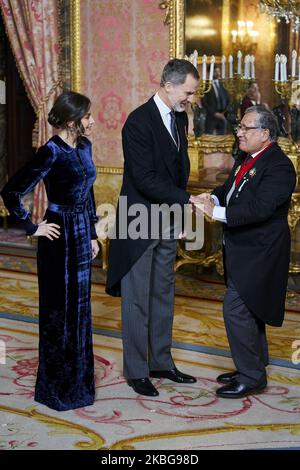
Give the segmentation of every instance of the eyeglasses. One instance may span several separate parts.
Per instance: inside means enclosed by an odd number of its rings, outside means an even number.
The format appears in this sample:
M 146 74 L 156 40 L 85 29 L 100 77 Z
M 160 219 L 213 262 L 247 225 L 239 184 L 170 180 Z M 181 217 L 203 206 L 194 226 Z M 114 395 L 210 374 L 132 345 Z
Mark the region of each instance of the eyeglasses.
M 247 126 L 240 124 L 239 124 L 235 126 L 235 132 L 242 131 L 244 133 L 245 133 L 252 129 L 263 129 L 262 127 L 258 126 Z

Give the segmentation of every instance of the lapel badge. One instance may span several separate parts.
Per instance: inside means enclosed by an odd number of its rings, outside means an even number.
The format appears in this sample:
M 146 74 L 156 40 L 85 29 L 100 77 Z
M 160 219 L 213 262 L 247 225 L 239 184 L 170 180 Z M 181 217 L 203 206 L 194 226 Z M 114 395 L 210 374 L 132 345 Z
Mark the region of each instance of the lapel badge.
M 256 169 L 254 166 L 251 170 L 250 168 L 249 175 L 250 177 L 254 177 L 256 174 Z
M 241 167 L 241 165 L 239 165 L 236 169 L 234 175 L 235 177 L 239 171 Z

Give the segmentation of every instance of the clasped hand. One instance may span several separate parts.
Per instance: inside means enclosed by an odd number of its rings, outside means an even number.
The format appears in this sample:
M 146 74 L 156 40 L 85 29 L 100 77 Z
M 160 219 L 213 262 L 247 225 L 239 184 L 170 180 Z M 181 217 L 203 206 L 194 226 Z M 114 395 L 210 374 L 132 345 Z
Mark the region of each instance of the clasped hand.
M 203 214 L 207 215 L 210 218 L 212 218 L 213 212 L 215 206 L 214 202 L 209 193 L 203 193 L 196 196 L 192 196 L 190 197 L 190 201 L 195 209 L 196 213 L 198 211 Z

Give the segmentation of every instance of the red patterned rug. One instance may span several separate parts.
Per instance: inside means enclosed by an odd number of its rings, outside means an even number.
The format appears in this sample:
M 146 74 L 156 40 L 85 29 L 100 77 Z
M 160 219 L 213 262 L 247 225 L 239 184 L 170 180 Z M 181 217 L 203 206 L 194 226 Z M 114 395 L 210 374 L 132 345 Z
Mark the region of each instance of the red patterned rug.
M 216 375 L 233 367 L 230 358 L 187 350 L 174 350 L 173 354 L 178 368 L 197 377 L 197 383 L 190 385 L 176 384 L 164 379 L 153 380 L 159 391 L 159 397 L 151 398 L 136 395 L 126 383 L 121 373 L 122 361 L 121 340 L 94 334 L 95 369 L 97 393 L 94 406 L 66 412 L 56 412 L 33 401 L 35 376 L 37 367 L 38 330 L 35 324 L 1 318 L 1 336 L 2 354 L 0 396 L 1 423 L 0 428 L 0 449 L 6 450 L 85 449 L 95 450 L 106 449 L 126 450 L 131 449 L 155 450 L 252 449 L 300 448 L 300 370 L 276 366 L 268 366 L 268 386 L 265 393 L 235 400 L 227 400 L 216 398 L 215 391 L 218 386 L 215 379 Z

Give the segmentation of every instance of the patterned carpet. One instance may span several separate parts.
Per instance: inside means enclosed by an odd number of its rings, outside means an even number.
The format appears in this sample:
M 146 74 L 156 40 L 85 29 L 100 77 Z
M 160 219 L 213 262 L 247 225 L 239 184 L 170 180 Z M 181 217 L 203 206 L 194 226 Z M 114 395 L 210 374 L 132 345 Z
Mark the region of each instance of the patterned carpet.
M 94 406 L 60 413 L 32 401 L 37 363 L 38 334 L 36 324 L 1 318 L 1 339 L 5 342 L 7 350 L 7 364 L 0 366 L 1 383 L 0 390 L 1 423 L 0 428 L 0 449 L 28 450 L 39 449 L 107 449 L 124 450 L 131 449 L 156 450 L 249 449 L 300 448 L 300 370 L 269 365 L 269 384 L 266 393 L 237 400 L 217 399 L 214 393 L 217 386 L 215 378 L 218 373 L 232 369 L 231 359 L 217 355 L 185 350 L 174 349 L 174 357 L 179 368 L 198 377 L 197 383 L 183 386 L 158 378 L 154 382 L 160 393 L 158 398 L 139 397 L 125 383 L 121 373 L 121 343 L 119 339 L 94 334 L 97 392 Z
M 300 375 L 299 364 L 292 363 L 293 343 L 300 340 L 300 296 L 297 290 L 289 293 L 286 304 L 286 318 L 282 328 L 268 328 L 271 364 L 268 368 L 269 385 L 266 393 L 238 400 L 222 400 L 216 398 L 214 392 L 217 387 L 215 377 L 221 372 L 231 370 L 233 366 L 230 355 L 222 317 L 222 303 L 225 287 L 219 279 L 195 278 L 187 271 L 181 270 L 176 275 L 176 292 L 173 337 L 173 355 L 179 368 L 198 377 L 197 383 L 190 386 L 181 386 L 165 380 L 154 382 L 160 393 L 158 398 L 149 399 L 136 395 L 126 384 L 122 375 L 122 345 L 120 339 L 120 300 L 105 295 L 103 283 L 105 278 L 98 261 L 94 264 L 92 294 L 97 391 L 96 403 L 91 407 L 60 414 L 32 401 L 37 361 L 37 344 L 38 298 L 35 251 L 24 237 L 19 244 L 0 243 L 0 339 L 5 343 L 7 363 L 0 366 L 0 449 L 120 449 L 169 450 L 292 448 L 300 449 Z
M 16 228 L 10 228 L 6 230 L 7 229 L 0 228 L 0 242 L 1 244 L 6 243 L 12 243 L 17 245 L 21 245 L 30 246 L 30 242 L 27 238 L 24 232 L 24 230 Z
M 207 347 L 220 354 L 229 355 L 229 350 L 222 314 L 222 303 L 218 300 L 201 299 L 194 297 L 189 298 L 181 296 L 176 296 L 175 303 L 174 330 L 173 336 L 175 347 L 197 347 L 206 353 Z M 32 274 L 6 271 L 0 271 L 0 311 L 23 315 L 38 319 L 38 292 L 36 275 Z M 111 297 L 105 294 L 103 284 L 93 284 L 92 289 L 93 324 L 96 331 L 120 338 L 121 321 L 120 314 L 120 299 Z M 299 314 L 292 311 L 287 311 L 283 328 L 268 328 L 267 333 L 269 338 L 270 354 L 273 359 L 279 361 L 286 361 L 291 366 L 292 345 L 295 340 L 300 340 L 300 322 Z

